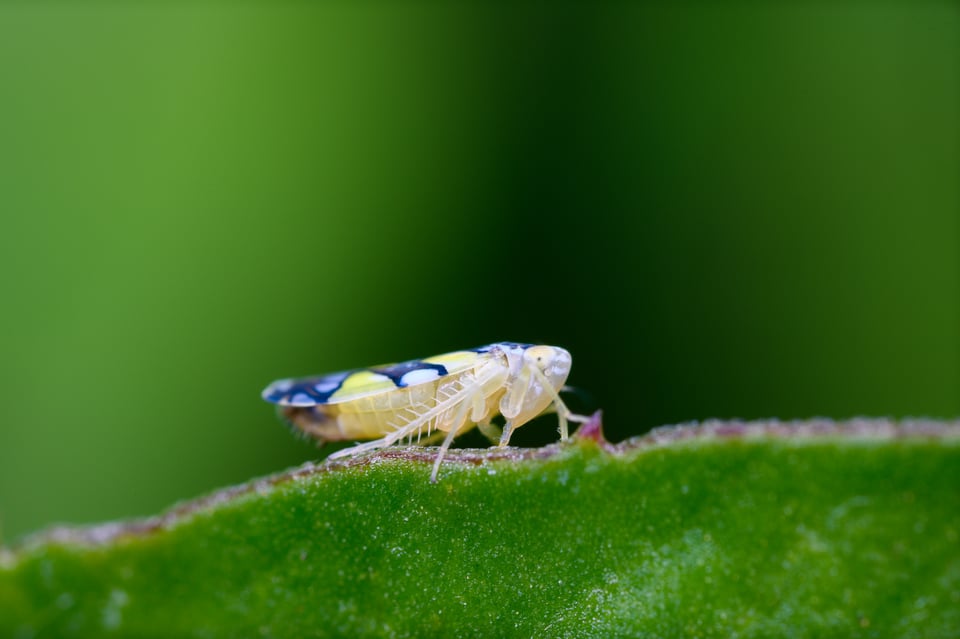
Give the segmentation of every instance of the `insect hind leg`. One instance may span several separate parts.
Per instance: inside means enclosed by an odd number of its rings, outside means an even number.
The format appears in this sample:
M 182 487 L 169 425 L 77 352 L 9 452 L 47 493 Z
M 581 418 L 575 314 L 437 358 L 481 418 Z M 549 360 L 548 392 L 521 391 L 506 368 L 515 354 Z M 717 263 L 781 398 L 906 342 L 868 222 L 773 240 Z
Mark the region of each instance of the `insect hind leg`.
M 387 447 L 393 444 L 396 440 L 390 437 L 383 438 L 358 444 L 336 451 L 327 457 L 330 459 L 335 459 L 353 456 Z
M 478 391 L 479 386 L 462 382 L 448 391 L 438 391 L 438 401 L 430 407 L 423 403 L 405 409 L 410 416 L 400 418 L 400 423 L 391 425 L 393 431 L 380 438 L 337 451 L 327 459 L 336 459 L 373 451 L 388 447 L 416 434 L 420 434 L 425 427 L 427 431 L 427 438 L 431 438 L 431 430 L 439 425 L 445 413 L 455 408 L 459 418 L 454 424 L 462 424 L 466 415 L 465 411 L 471 404 L 471 394 Z
M 466 398 L 457 409 L 451 422 L 450 428 L 440 447 L 432 469 L 430 480 L 431 483 L 436 483 L 439 470 L 442 460 L 446 452 L 459 432 L 461 426 L 466 420 L 468 411 L 471 407 L 471 398 Z M 473 391 L 474 392 L 479 392 L 479 388 Z

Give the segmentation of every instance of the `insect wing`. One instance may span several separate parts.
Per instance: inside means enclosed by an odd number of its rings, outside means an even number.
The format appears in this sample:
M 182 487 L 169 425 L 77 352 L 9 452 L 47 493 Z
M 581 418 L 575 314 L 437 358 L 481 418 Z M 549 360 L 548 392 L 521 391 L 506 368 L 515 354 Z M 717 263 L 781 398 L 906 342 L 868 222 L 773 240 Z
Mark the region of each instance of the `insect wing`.
M 272 383 L 263 391 L 262 396 L 266 401 L 283 406 L 305 407 L 341 403 L 364 397 L 433 381 L 448 374 L 445 365 L 428 363 L 418 359 L 408 362 L 379 366 L 374 368 L 354 370 L 313 377 L 279 380 Z
M 472 351 L 458 351 L 428 358 L 306 378 L 278 380 L 266 388 L 261 395 L 266 401 L 284 406 L 305 407 L 341 403 L 372 395 L 431 382 L 448 375 L 462 371 L 473 366 L 479 358 L 488 357 L 486 349 L 477 349 Z
M 326 375 L 295 379 L 281 379 L 270 384 L 262 393 L 263 400 L 283 406 L 306 407 L 327 404 L 331 395 L 341 388 L 345 380 L 357 371 L 345 371 Z

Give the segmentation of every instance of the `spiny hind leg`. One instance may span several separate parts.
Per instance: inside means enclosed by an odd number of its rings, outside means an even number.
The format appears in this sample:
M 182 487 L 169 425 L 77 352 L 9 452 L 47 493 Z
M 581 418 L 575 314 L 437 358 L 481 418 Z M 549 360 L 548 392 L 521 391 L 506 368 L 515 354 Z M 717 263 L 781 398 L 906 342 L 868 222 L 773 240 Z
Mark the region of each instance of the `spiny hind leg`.
M 376 450 L 390 446 L 408 438 L 412 441 L 415 434 L 419 438 L 425 428 L 429 439 L 433 428 L 437 427 L 444 413 L 463 404 L 469 405 L 473 388 L 469 387 L 464 387 L 445 395 L 432 405 L 421 403 L 401 409 L 397 413 L 397 422 L 387 425 L 394 430 L 388 432 L 384 437 L 350 447 L 336 452 L 328 458 L 333 459 L 355 455 Z
M 430 483 L 436 483 L 439 470 L 442 460 L 450 446 L 454 438 L 463 430 L 469 430 L 460 428 L 466 421 L 468 412 L 472 407 L 474 397 L 469 397 L 458 406 L 450 423 L 450 429 L 445 436 L 437 454 L 433 467 L 430 479 Z M 479 386 L 474 392 L 481 392 Z
M 428 435 L 417 439 L 416 444 L 418 446 L 430 446 L 442 441 L 445 437 L 446 433 L 439 431 L 435 431 Z
M 428 446 L 440 441 L 445 437 L 446 433 L 439 431 L 432 432 L 428 435 L 421 437 L 420 434 L 425 424 L 421 423 L 411 422 L 400 429 L 396 432 L 382 438 L 355 445 L 335 452 L 328 457 L 331 459 L 352 456 L 385 448 L 396 444 L 406 439 L 409 445 Z
M 328 459 L 335 459 L 357 455 L 362 453 L 380 449 L 390 445 L 393 443 L 386 438 L 374 440 L 362 444 L 358 444 L 336 451 L 329 456 Z
M 405 439 L 412 440 L 415 433 L 418 438 L 425 426 L 429 432 L 429 427 L 435 416 L 431 410 L 427 410 L 421 406 L 404 409 L 412 416 L 401 416 L 404 421 L 394 427 L 394 430 L 383 437 L 359 444 L 337 451 L 330 455 L 328 459 L 334 459 L 356 455 L 381 449 L 398 443 Z

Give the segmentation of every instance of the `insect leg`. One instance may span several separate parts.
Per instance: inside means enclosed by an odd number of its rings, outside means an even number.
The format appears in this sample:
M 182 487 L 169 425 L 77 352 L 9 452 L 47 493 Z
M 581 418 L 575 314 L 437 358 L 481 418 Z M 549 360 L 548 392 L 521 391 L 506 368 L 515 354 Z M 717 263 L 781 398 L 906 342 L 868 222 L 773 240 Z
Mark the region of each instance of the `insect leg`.
M 477 426 L 480 431 L 492 444 L 496 444 L 500 439 L 503 431 L 498 427 L 490 422 L 489 418 L 485 420 L 478 422 Z
M 430 479 L 431 483 L 436 483 L 439 470 L 443 457 L 458 433 L 467 416 L 467 411 L 471 408 L 472 402 L 472 398 L 466 398 L 458 408 L 453 419 L 450 423 L 450 429 L 439 449 L 432 471 Z M 480 391 L 479 386 L 470 390 L 476 393 Z
M 417 445 L 420 446 L 429 446 L 441 441 L 446 437 L 446 433 L 440 432 L 434 432 L 418 440 Z
M 380 439 L 374 440 L 339 450 L 329 455 L 328 459 L 336 459 L 360 454 L 365 452 L 377 450 L 389 446 L 399 440 L 388 436 Z
M 381 438 L 340 450 L 330 455 L 328 459 L 335 459 L 354 455 L 387 447 L 396 443 L 418 431 L 450 409 L 463 403 L 469 407 L 469 394 L 475 389 L 471 386 L 462 386 L 453 392 L 443 395 L 441 400 L 429 408 L 423 405 L 407 409 L 413 416 L 396 425 L 394 431 Z
M 558 417 L 561 440 L 565 440 L 569 438 L 568 420 L 580 423 L 584 423 L 591 419 L 587 416 L 579 415 L 572 413 L 559 396 L 557 391 L 543 372 L 537 366 L 530 366 L 530 369 L 540 382 L 544 389 L 552 398 Z
M 503 428 L 498 445 L 500 447 L 504 447 L 508 445 L 512 434 L 513 426 L 513 420 L 507 420 Z
M 435 417 L 435 409 L 420 409 L 424 412 L 419 413 L 411 407 L 407 409 L 413 416 L 400 425 L 392 432 L 384 437 L 336 451 L 327 458 L 334 459 L 351 456 L 387 447 L 397 443 L 406 437 L 411 437 L 414 432 L 419 432 L 422 427 Z

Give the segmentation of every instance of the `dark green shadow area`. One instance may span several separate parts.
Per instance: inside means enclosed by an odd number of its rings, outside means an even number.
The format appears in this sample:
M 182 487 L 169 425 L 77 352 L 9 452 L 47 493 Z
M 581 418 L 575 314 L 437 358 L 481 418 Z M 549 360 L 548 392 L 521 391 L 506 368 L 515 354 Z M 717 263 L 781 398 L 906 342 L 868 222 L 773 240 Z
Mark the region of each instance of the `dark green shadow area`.
M 4 544 L 58 520 L 85 523 L 149 515 L 176 501 L 318 458 L 315 448 L 288 438 L 258 394 L 269 381 L 423 357 L 502 340 L 556 344 L 573 353 L 574 410 L 605 410 L 611 442 L 687 420 L 861 415 L 957 417 L 960 406 L 960 2 L 697 2 L 366 2 L 34 0 L 0 2 L 0 403 L 0 539 Z M 521 429 L 517 445 L 552 442 L 554 425 Z
M 960 626 L 960 424 L 863 422 L 840 424 L 715 423 L 700 427 L 665 429 L 616 447 L 586 437 L 549 448 L 453 452 L 437 484 L 428 483 L 430 451 L 392 451 L 338 465 L 309 466 L 216 494 L 149 520 L 45 533 L 2 555 L 0 570 L 0 635 L 16 637 L 201 637 L 612 636 L 791 637 L 948 636 Z

